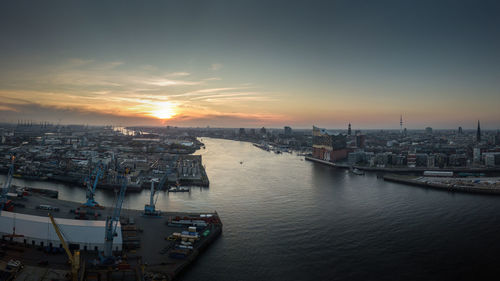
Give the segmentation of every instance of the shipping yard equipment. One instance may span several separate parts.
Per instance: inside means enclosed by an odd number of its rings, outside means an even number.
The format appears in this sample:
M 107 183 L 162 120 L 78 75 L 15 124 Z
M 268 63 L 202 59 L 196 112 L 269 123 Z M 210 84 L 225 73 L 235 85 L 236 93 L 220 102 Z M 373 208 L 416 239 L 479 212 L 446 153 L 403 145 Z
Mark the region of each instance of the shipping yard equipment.
M 78 281 L 79 279 L 80 263 L 80 252 L 77 250 L 72 254 L 66 242 L 63 237 L 58 225 L 56 223 L 52 215 L 49 213 L 48 215 L 50 219 L 55 231 L 58 236 L 65 251 L 71 264 L 71 276 L 73 281 Z
M 155 206 L 158 196 L 154 187 L 154 180 L 151 181 L 150 199 L 150 203 L 145 205 L 144 211 L 144 215 L 146 216 L 155 217 L 160 217 L 161 215 L 161 211 L 155 209 Z M 165 174 L 162 178 L 157 187 L 157 191 L 163 190 L 162 189 L 168 178 L 167 173 L 165 173 Z M 155 196 L 155 192 L 156 194 L 156 199 Z
M 101 207 L 95 200 L 94 198 L 97 185 L 98 181 L 102 175 L 102 165 L 99 161 L 99 163 L 92 174 L 92 175 L 87 178 L 86 182 L 87 188 L 86 197 L 87 201 L 83 204 L 83 206 L 92 208 Z M 93 175 L 95 177 L 93 182 L 95 183 L 91 184 L 91 179 Z
M 154 181 L 152 179 L 151 183 L 150 198 L 150 203 L 145 205 L 144 210 L 144 214 L 145 216 L 156 217 L 160 217 L 161 213 L 160 211 L 155 209 L 155 201 L 154 197 L 155 193 L 154 185 Z
M 122 178 L 123 183 L 122 184 L 120 190 L 115 207 L 113 211 L 113 215 L 110 217 L 108 216 L 106 220 L 105 235 L 105 239 L 104 254 L 101 258 L 101 263 L 105 265 L 109 265 L 115 263 L 115 258 L 113 255 L 113 240 L 116 235 L 116 231 L 118 224 L 120 220 L 120 215 L 128 181 L 127 177 L 129 169 L 127 168 L 123 177 Z
M 11 200 L 8 200 L 7 195 L 9 192 L 14 172 L 14 166 L 15 156 L 11 156 L 11 164 L 9 165 L 9 169 L 7 177 L 1 192 L 0 195 L 0 213 L 2 210 L 11 211 L 12 211 L 14 206 L 13 205 Z

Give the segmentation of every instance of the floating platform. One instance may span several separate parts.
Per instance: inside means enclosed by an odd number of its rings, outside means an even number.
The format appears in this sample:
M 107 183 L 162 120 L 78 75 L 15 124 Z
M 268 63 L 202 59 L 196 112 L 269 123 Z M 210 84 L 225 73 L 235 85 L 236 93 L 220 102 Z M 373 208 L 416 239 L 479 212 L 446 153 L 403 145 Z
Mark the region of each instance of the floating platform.
M 200 213 L 172 212 L 162 212 L 161 216 L 155 217 L 144 216 L 142 210 L 122 209 L 120 220 L 123 243 L 121 251 L 114 254 L 121 256 L 121 262 L 111 267 L 102 267 L 98 265 L 98 252 L 92 249 L 80 248 L 84 280 L 173 280 L 206 250 L 222 233 L 222 223 L 216 211 Z M 31 243 L 22 237 L 11 239 L 12 233 L 2 233 L 3 239 L 0 243 L 0 262 L 7 263 L 11 260 L 20 261 L 24 267 L 15 272 L 6 273 L 0 269 L 0 275 L 12 274 L 13 280 L 32 280 L 24 278 L 31 275 L 26 270 L 43 274 L 58 271 L 58 279 L 64 279 L 69 270 L 68 259 L 64 251 L 57 246 L 40 245 L 40 243 Z M 13 199 L 15 206 L 14 213 L 48 217 L 48 210 L 39 208 L 40 205 L 58 207 L 50 211 L 55 218 L 75 219 L 75 210 L 83 208 L 81 203 L 50 198 L 42 194 L 33 194 L 20 198 Z M 88 216 L 89 221 L 96 220 L 103 221 L 112 212 L 112 208 L 107 207 L 102 210 L 92 210 L 100 216 Z M 186 220 L 196 221 L 196 224 L 172 224 L 172 221 Z M 42 276 L 36 276 L 36 280 L 43 280 Z M 194 233 L 189 227 L 197 227 Z M 24 235 L 16 231 L 15 236 Z M 66 237 L 70 243 L 72 237 Z

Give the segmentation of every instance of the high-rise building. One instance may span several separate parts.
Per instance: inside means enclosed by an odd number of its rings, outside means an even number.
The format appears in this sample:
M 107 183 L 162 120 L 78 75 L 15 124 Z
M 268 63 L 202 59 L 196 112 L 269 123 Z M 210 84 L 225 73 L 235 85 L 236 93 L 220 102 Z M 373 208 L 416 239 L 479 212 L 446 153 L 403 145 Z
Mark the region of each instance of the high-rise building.
M 292 135 L 292 131 L 291 127 L 287 126 L 285 126 L 284 129 L 284 133 L 286 136 L 290 136 Z
M 348 133 L 347 131 L 348 136 L 351 136 L 351 125 L 349 122 L 348 127 Z
M 459 126 L 458 129 L 458 134 L 463 134 L 463 130 L 461 126 Z
M 481 142 L 481 131 L 480 126 L 480 122 L 478 119 L 477 131 L 476 136 L 477 142 Z

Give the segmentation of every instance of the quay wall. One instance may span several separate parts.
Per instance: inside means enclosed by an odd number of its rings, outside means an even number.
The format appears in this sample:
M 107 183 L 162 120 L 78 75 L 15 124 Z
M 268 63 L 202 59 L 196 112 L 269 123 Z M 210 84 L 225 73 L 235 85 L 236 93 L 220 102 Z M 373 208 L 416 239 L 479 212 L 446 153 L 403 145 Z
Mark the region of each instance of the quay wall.
M 455 192 L 476 193 L 487 194 L 500 195 L 500 188 L 481 186 L 466 186 L 462 185 L 427 182 L 417 180 L 414 178 L 407 178 L 395 175 L 386 175 L 382 178 L 386 181 L 406 184 L 409 185 L 431 188 L 447 191 Z
M 351 166 L 360 170 L 378 172 L 404 173 L 422 173 L 429 170 L 436 171 L 466 172 L 474 173 L 487 172 L 500 172 L 500 168 L 467 168 L 459 167 L 439 168 L 417 167 L 413 168 L 403 167 L 370 167 L 358 165 Z M 323 160 L 308 156 L 305 156 L 305 160 L 328 165 L 333 167 L 340 168 L 350 168 L 351 165 L 344 163 L 335 163 Z

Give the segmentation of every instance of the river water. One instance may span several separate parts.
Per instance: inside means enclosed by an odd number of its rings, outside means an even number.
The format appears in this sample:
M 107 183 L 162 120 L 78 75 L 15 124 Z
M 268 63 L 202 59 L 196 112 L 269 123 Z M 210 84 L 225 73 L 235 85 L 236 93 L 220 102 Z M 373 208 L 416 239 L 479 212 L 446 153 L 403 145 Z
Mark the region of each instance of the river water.
M 248 143 L 204 138 L 206 148 L 196 152 L 202 155 L 210 181 L 210 188 L 194 188 L 191 193 L 160 194 L 157 203 L 159 209 L 169 211 L 208 211 L 217 210 L 224 224 L 224 233 L 180 279 L 186 281 L 199 280 L 478 280 L 494 273 L 499 279 L 500 267 L 500 196 L 452 193 L 386 182 L 369 173 L 363 176 L 354 175 L 342 170 L 310 162 L 291 154 L 275 154 L 261 150 Z M 58 189 L 60 199 L 83 201 L 85 197 L 84 189 L 45 182 L 31 182 L 14 179 L 13 184 Z M 142 209 L 150 193 L 146 191 L 127 195 L 123 208 Z M 112 205 L 114 196 L 112 192 L 97 191 L 96 200 L 105 205 Z

